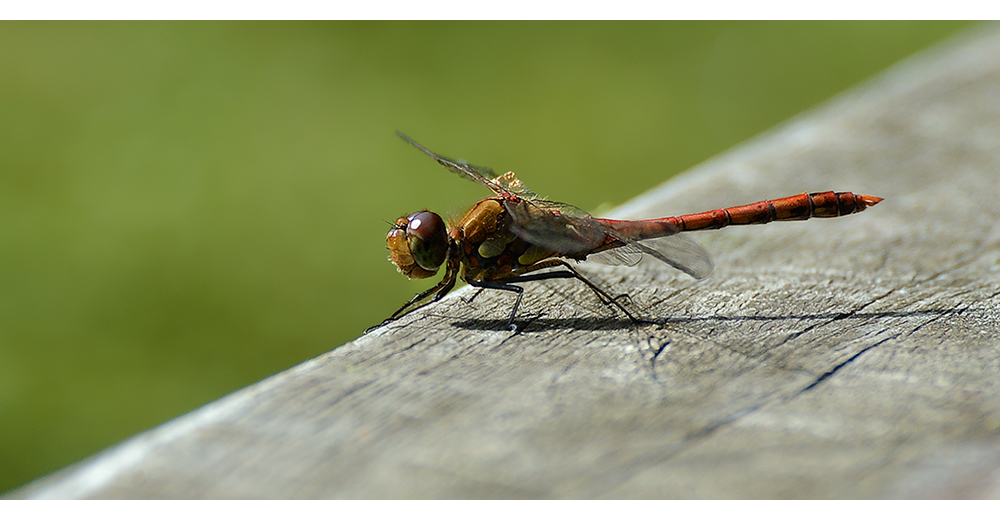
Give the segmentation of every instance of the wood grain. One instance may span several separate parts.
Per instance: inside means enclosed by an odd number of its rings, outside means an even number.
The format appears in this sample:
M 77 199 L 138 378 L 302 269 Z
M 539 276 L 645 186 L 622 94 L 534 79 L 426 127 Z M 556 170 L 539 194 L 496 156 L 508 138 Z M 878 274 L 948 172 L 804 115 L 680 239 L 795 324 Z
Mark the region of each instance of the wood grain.
M 675 215 L 813 191 L 850 191 L 885 197 L 881 205 L 849 217 L 691 233 L 715 257 L 716 271 L 700 283 L 647 260 L 634 269 L 583 265 L 586 274 L 613 293 L 629 292 L 634 308 L 657 323 L 637 327 L 605 307 L 580 283 L 556 281 L 528 285 L 516 335 L 502 329 L 512 295 L 484 293 L 470 305 L 455 296 L 135 438 L 9 495 L 15 498 L 911 498 L 1000 497 L 1000 58 L 1000 30 L 992 26 L 930 51 L 634 200 L 610 217 L 627 218 Z M 369 302 L 390 311 L 398 302 Z

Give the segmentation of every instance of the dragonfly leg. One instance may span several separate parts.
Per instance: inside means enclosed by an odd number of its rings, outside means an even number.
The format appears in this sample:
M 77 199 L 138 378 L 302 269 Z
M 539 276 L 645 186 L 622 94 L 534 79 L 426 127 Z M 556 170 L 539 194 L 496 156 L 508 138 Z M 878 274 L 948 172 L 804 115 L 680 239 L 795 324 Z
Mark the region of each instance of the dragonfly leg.
M 574 278 L 582 282 L 596 294 L 605 305 L 614 306 L 622 312 L 634 323 L 643 322 L 631 314 L 618 300 L 624 297 L 630 301 L 630 297 L 626 293 L 617 297 L 612 297 L 581 274 L 566 262 L 560 259 L 549 259 L 532 265 L 516 277 L 502 280 L 508 284 L 559 278 Z M 551 267 L 564 267 L 569 271 L 555 271 L 532 274 L 522 274 Z
M 366 334 L 386 324 L 395 320 L 402 315 L 439 300 L 445 296 L 455 286 L 457 277 L 458 270 L 460 265 L 458 261 L 449 259 L 445 274 L 441 281 L 433 287 L 422 292 L 416 295 L 408 302 L 401 307 L 388 318 L 379 324 L 368 328 L 363 332 Z M 432 294 L 433 296 L 430 300 L 421 302 Z
M 492 289 L 512 291 L 517 293 L 516 299 L 506 324 L 506 328 L 512 331 L 516 331 L 517 329 L 513 322 L 522 299 L 523 295 L 523 288 L 518 286 L 505 283 L 496 283 L 486 282 L 470 281 L 469 284 L 480 289 L 476 294 L 487 288 Z
M 383 323 L 394 320 L 406 311 L 413 310 L 422 306 L 440 300 L 455 284 L 455 279 L 449 280 L 443 279 L 440 283 L 431 288 L 420 293 L 415 296 L 407 303 L 395 312 Z M 420 305 L 414 305 L 431 294 L 435 295 L 432 299 L 425 303 Z
M 479 287 L 475 294 L 468 298 L 462 298 L 465 303 L 469 304 L 473 302 L 483 291 L 486 288 L 482 287 Z
M 624 293 L 614 297 L 615 302 L 616 301 L 621 300 L 625 300 L 627 304 L 631 304 L 632 302 L 631 296 L 628 294 Z

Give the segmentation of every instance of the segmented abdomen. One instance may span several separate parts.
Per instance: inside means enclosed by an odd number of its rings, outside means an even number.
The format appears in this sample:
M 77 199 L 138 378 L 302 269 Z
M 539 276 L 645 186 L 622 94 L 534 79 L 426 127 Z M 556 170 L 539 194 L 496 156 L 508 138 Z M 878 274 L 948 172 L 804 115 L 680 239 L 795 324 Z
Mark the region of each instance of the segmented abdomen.
M 739 206 L 670 218 L 680 231 L 689 231 L 703 229 L 716 229 L 732 225 L 766 224 L 773 221 L 804 220 L 814 217 L 819 218 L 829 218 L 856 213 L 881 201 L 882 198 L 846 192 L 827 191 L 823 192 L 804 194 Z
M 691 231 L 705 229 L 715 229 L 737 225 L 764 224 L 775 221 L 805 220 L 811 218 L 830 218 L 859 212 L 881 201 L 882 198 L 848 192 L 828 192 L 807 193 L 773 200 L 674 217 L 633 221 L 622 221 L 599 219 L 615 230 L 615 235 L 630 240 L 645 240 L 674 234 L 681 231 Z M 608 242 L 614 242 L 613 237 L 609 237 Z

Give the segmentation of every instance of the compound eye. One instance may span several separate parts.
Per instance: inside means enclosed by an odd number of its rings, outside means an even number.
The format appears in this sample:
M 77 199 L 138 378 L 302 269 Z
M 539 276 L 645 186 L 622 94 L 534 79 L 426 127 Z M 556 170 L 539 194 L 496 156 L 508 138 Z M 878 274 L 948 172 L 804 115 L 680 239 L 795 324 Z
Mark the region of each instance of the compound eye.
M 406 227 L 407 238 L 413 258 L 421 268 L 431 271 L 436 270 L 445 260 L 448 248 L 446 226 L 441 218 L 437 214 L 427 211 L 420 211 L 407 216 L 408 223 Z
M 407 234 L 416 236 L 425 241 L 430 241 L 437 235 L 443 232 L 445 225 L 440 217 L 434 213 L 427 211 L 422 211 L 411 214 L 407 218 L 408 222 L 407 229 Z

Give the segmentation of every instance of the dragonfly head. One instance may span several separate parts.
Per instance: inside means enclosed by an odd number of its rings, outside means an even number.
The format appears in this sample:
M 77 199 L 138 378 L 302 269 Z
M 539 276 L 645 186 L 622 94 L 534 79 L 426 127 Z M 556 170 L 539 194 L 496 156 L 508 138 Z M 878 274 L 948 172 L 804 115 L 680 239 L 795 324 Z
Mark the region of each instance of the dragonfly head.
M 399 218 L 387 236 L 387 247 L 390 252 L 390 261 L 395 264 L 399 272 L 411 279 L 419 279 L 433 276 L 446 259 L 449 246 L 446 226 L 441 217 L 434 213 L 425 210 Z

